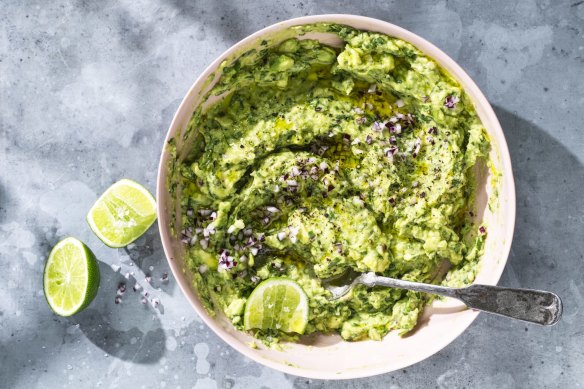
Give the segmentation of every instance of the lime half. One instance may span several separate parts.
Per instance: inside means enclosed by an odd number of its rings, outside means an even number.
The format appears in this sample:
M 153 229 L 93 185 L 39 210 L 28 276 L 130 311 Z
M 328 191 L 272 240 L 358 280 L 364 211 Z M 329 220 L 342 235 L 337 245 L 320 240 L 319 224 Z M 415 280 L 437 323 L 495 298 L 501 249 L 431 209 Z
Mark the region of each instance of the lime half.
M 44 294 L 49 305 L 55 313 L 61 316 L 70 316 L 84 309 L 96 297 L 100 279 L 99 267 L 94 255 L 86 245 L 77 239 L 69 237 L 60 241 L 52 250 L 45 265 L 43 281 Z
M 246 304 L 244 316 L 244 325 L 246 330 L 253 329 L 269 329 L 303 334 L 308 320 L 309 307 L 308 306 L 308 299 L 302 288 L 295 282 L 289 279 L 283 278 L 271 278 L 259 284 L 252 292 Z
M 156 219 L 156 203 L 154 198 L 147 189 L 132 180 L 122 179 L 107 189 L 91 208 L 87 216 L 87 220 L 94 233 L 108 246 L 114 248 L 124 247 L 137 239 L 146 232 Z

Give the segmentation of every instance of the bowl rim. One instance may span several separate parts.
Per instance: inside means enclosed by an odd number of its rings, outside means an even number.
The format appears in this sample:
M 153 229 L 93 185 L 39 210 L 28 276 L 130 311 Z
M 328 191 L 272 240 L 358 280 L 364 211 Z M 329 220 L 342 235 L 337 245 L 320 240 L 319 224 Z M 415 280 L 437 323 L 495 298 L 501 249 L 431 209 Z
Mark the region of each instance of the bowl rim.
M 384 30 L 399 32 L 400 38 L 411 43 L 448 70 L 458 82 L 465 84 L 465 92 L 471 90 L 475 106 L 482 108 L 490 123 L 489 132 L 497 136 L 497 147 L 501 163 L 501 169 L 508 199 L 508 210 L 504 219 L 508 227 L 502 249 L 501 265 L 497 268 L 497 272 L 491 276 L 494 285 L 499 281 L 508 259 L 514 232 L 516 213 L 516 194 L 510 155 L 503 131 L 494 110 L 480 89 L 462 67 L 434 44 L 412 32 L 396 25 L 379 19 L 351 14 L 322 14 L 293 18 L 264 27 L 234 44 L 226 50 L 205 68 L 191 86 L 178 107 L 168 129 L 162 148 L 158 169 L 156 189 L 158 225 L 164 252 L 172 272 L 183 294 L 206 325 L 218 336 L 229 345 L 245 356 L 263 365 L 285 373 L 307 378 L 336 380 L 368 377 L 390 372 L 421 362 L 438 352 L 459 337 L 478 316 L 478 311 L 469 312 L 463 325 L 459 326 L 458 331 L 446 339 L 438 339 L 426 355 L 414 362 L 406 361 L 403 366 L 363 368 L 355 368 L 345 375 L 339 376 L 332 372 L 309 370 L 276 362 L 252 352 L 250 347 L 235 339 L 205 311 L 201 305 L 196 303 L 198 298 L 187 279 L 183 276 L 180 264 L 174 260 L 169 229 L 166 224 L 168 218 L 164 203 L 160 201 L 162 193 L 166 191 L 167 166 L 168 158 L 167 145 L 179 124 L 182 111 L 188 110 L 188 116 L 192 115 L 192 109 L 188 105 L 189 98 L 207 81 L 209 76 L 218 69 L 222 62 L 233 57 L 243 47 L 256 41 L 268 32 L 278 31 L 295 26 L 325 22 L 350 25 L 357 22 L 372 24 L 372 30 L 391 35 L 387 32 L 379 31 L 375 26 L 382 26 Z

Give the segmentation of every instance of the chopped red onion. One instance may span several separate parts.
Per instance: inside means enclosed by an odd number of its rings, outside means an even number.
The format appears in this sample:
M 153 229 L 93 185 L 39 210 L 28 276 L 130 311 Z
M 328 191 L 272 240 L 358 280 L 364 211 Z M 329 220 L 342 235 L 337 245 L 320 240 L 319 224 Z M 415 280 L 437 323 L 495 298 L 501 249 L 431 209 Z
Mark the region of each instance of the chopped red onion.
M 165 283 L 169 281 L 168 273 L 167 272 L 163 272 L 165 273 L 162 273 L 162 275 L 160 279 L 161 282 Z
M 355 119 L 357 124 L 366 124 L 368 121 L 366 117 L 362 116 L 363 117 L 359 117 Z
M 301 174 L 300 171 L 297 166 L 293 166 L 291 169 L 291 176 L 296 177 L 294 176 L 299 176 Z
M 147 283 L 151 283 L 152 277 L 150 275 L 146 275 L 145 278 L 145 280 Z
M 228 251 L 226 250 L 222 250 L 220 254 L 219 263 L 218 262 L 219 267 L 228 270 L 236 266 L 238 264 L 237 263 L 232 256 L 230 256 Z
M 260 277 L 256 276 L 258 275 L 254 275 L 250 277 L 251 281 L 255 283 L 258 283 L 260 281 Z
M 429 133 L 427 134 L 436 135 L 438 133 L 438 129 L 436 127 L 432 127 L 430 128 L 429 128 L 427 132 Z
M 217 214 L 216 212 L 212 212 L 209 217 L 209 219 L 213 221 L 217 218 Z
M 369 146 L 372 142 L 372 137 L 369 135 L 367 135 L 365 139 L 365 141 Z
M 388 126 L 389 131 L 392 133 L 396 134 L 400 134 L 402 129 L 401 125 L 398 123 Z
M 281 241 L 287 236 L 287 233 L 284 231 L 282 231 L 277 234 L 277 238 L 280 242 Z
M 403 107 L 405 104 L 403 100 L 402 99 L 398 99 L 396 102 L 396 106 L 399 108 Z
M 389 122 L 393 123 L 397 123 L 399 119 L 395 116 L 391 116 L 393 117 L 390 117 Z
M 353 109 L 354 112 L 361 115 L 362 114 L 365 112 L 360 108 L 357 107 Z
M 377 89 L 377 85 L 375 84 L 371 84 L 373 85 L 369 85 L 371 86 L 369 87 L 367 92 L 371 94 L 375 93 Z
M 416 158 L 420 150 L 421 146 L 421 142 L 420 138 L 416 138 L 415 142 L 414 143 L 412 154 L 414 158 Z
M 122 295 L 124 294 L 126 290 L 126 286 L 125 283 L 119 283 L 118 287 L 117 292 L 118 295 Z
M 487 230 L 486 232 L 486 227 L 482 226 L 479 228 L 479 232 L 484 235 L 485 233 L 486 235 Z
M 209 247 L 209 240 L 207 237 L 206 239 L 202 239 L 200 242 L 200 244 L 201 248 L 206 249 Z
M 298 186 L 298 182 L 295 180 L 287 180 L 287 185 L 291 187 L 295 187 Z
M 114 300 L 115 304 L 119 304 L 123 301 L 122 300 L 120 296 L 116 296 Z
M 198 236 L 196 235 L 195 235 L 190 239 L 189 244 L 190 246 L 194 246 L 195 244 L 198 240 Z
M 135 283 L 133 287 L 133 291 L 135 292 L 141 290 L 142 288 L 140 284 L 136 283 Z
M 258 254 L 259 250 L 257 247 L 251 247 L 250 250 L 251 254 L 255 256 Z
M 433 145 L 435 144 L 435 142 L 432 136 L 427 136 L 426 139 L 427 142 Z
M 208 269 L 207 265 L 200 265 L 198 269 L 198 270 L 200 274 L 204 274 Z
M 459 101 L 460 100 L 458 96 L 452 95 L 445 97 L 445 99 L 444 106 L 450 109 L 453 109 Z
M 383 123 L 379 121 L 375 121 L 372 128 L 374 131 L 379 132 L 383 131 L 384 125 Z
M 205 217 L 210 215 L 213 211 L 208 209 L 202 209 L 197 212 L 202 216 L 206 216 Z
M 386 148 L 384 149 L 384 153 L 386 156 L 387 157 L 392 157 L 398 152 L 398 148 L 396 146 L 392 146 L 388 148 Z
M 389 140 L 390 144 L 395 144 L 393 145 L 397 144 L 397 140 L 395 136 L 390 136 Z

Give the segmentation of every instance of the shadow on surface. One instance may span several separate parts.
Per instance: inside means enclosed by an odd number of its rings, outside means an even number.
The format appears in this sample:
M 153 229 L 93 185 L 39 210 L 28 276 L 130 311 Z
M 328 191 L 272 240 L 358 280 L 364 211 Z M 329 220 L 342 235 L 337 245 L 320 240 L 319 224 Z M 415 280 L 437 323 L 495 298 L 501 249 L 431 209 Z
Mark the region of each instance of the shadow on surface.
M 149 304 L 144 305 L 140 304 L 140 293 L 133 293 L 130 284 L 126 283 L 126 290 L 119 310 L 111 305 L 116 295 L 115 289 L 105 290 L 104 285 L 116 285 L 112 278 L 117 279 L 120 275 L 114 272 L 108 265 L 100 263 L 100 267 L 102 282 L 106 277 L 110 280 L 103 283 L 95 303 L 86 310 L 70 318 L 71 324 L 76 324 L 86 337 L 94 344 L 108 354 L 121 359 L 143 364 L 152 364 L 156 362 L 164 355 L 165 349 L 166 336 L 161 327 L 160 321 Z M 119 330 L 112 324 L 117 322 L 128 327 L 129 322 L 133 326 L 127 330 Z
M 584 185 L 584 168 L 578 159 L 561 144 L 537 126 L 500 107 L 494 107 L 505 133 L 512 159 L 517 195 L 517 215 L 515 233 L 512 250 L 506 270 L 507 275 L 516 286 L 549 289 L 559 293 L 567 301 L 565 314 L 569 315 L 575 301 L 571 301 L 570 283 L 581 290 L 584 284 L 582 276 L 584 269 L 584 242 L 583 238 L 584 228 L 580 216 L 584 210 L 584 197 L 581 192 Z M 550 128 L 548 132 L 553 133 L 554 129 Z

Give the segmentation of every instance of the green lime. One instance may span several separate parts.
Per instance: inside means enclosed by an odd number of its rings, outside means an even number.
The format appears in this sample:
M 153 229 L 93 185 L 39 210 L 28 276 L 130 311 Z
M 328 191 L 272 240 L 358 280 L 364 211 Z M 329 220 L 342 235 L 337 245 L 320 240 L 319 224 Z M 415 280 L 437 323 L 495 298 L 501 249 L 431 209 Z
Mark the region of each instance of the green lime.
M 87 220 L 94 233 L 109 247 L 116 248 L 127 246 L 144 234 L 156 219 L 156 203 L 154 197 L 141 185 L 129 179 L 122 179 L 107 189 L 91 208 L 87 216 Z
M 96 296 L 100 280 L 99 267 L 94 255 L 88 247 L 76 238 L 69 237 L 62 240 L 54 246 L 45 265 L 43 280 L 44 294 L 49 305 L 55 313 L 61 316 L 70 316 L 84 309 Z
M 271 278 L 260 283 L 252 292 L 246 304 L 244 316 L 244 325 L 246 330 L 253 329 L 270 329 L 303 334 L 308 321 L 309 306 L 308 308 L 308 298 L 302 288 L 295 282 L 289 279 L 283 278 Z

